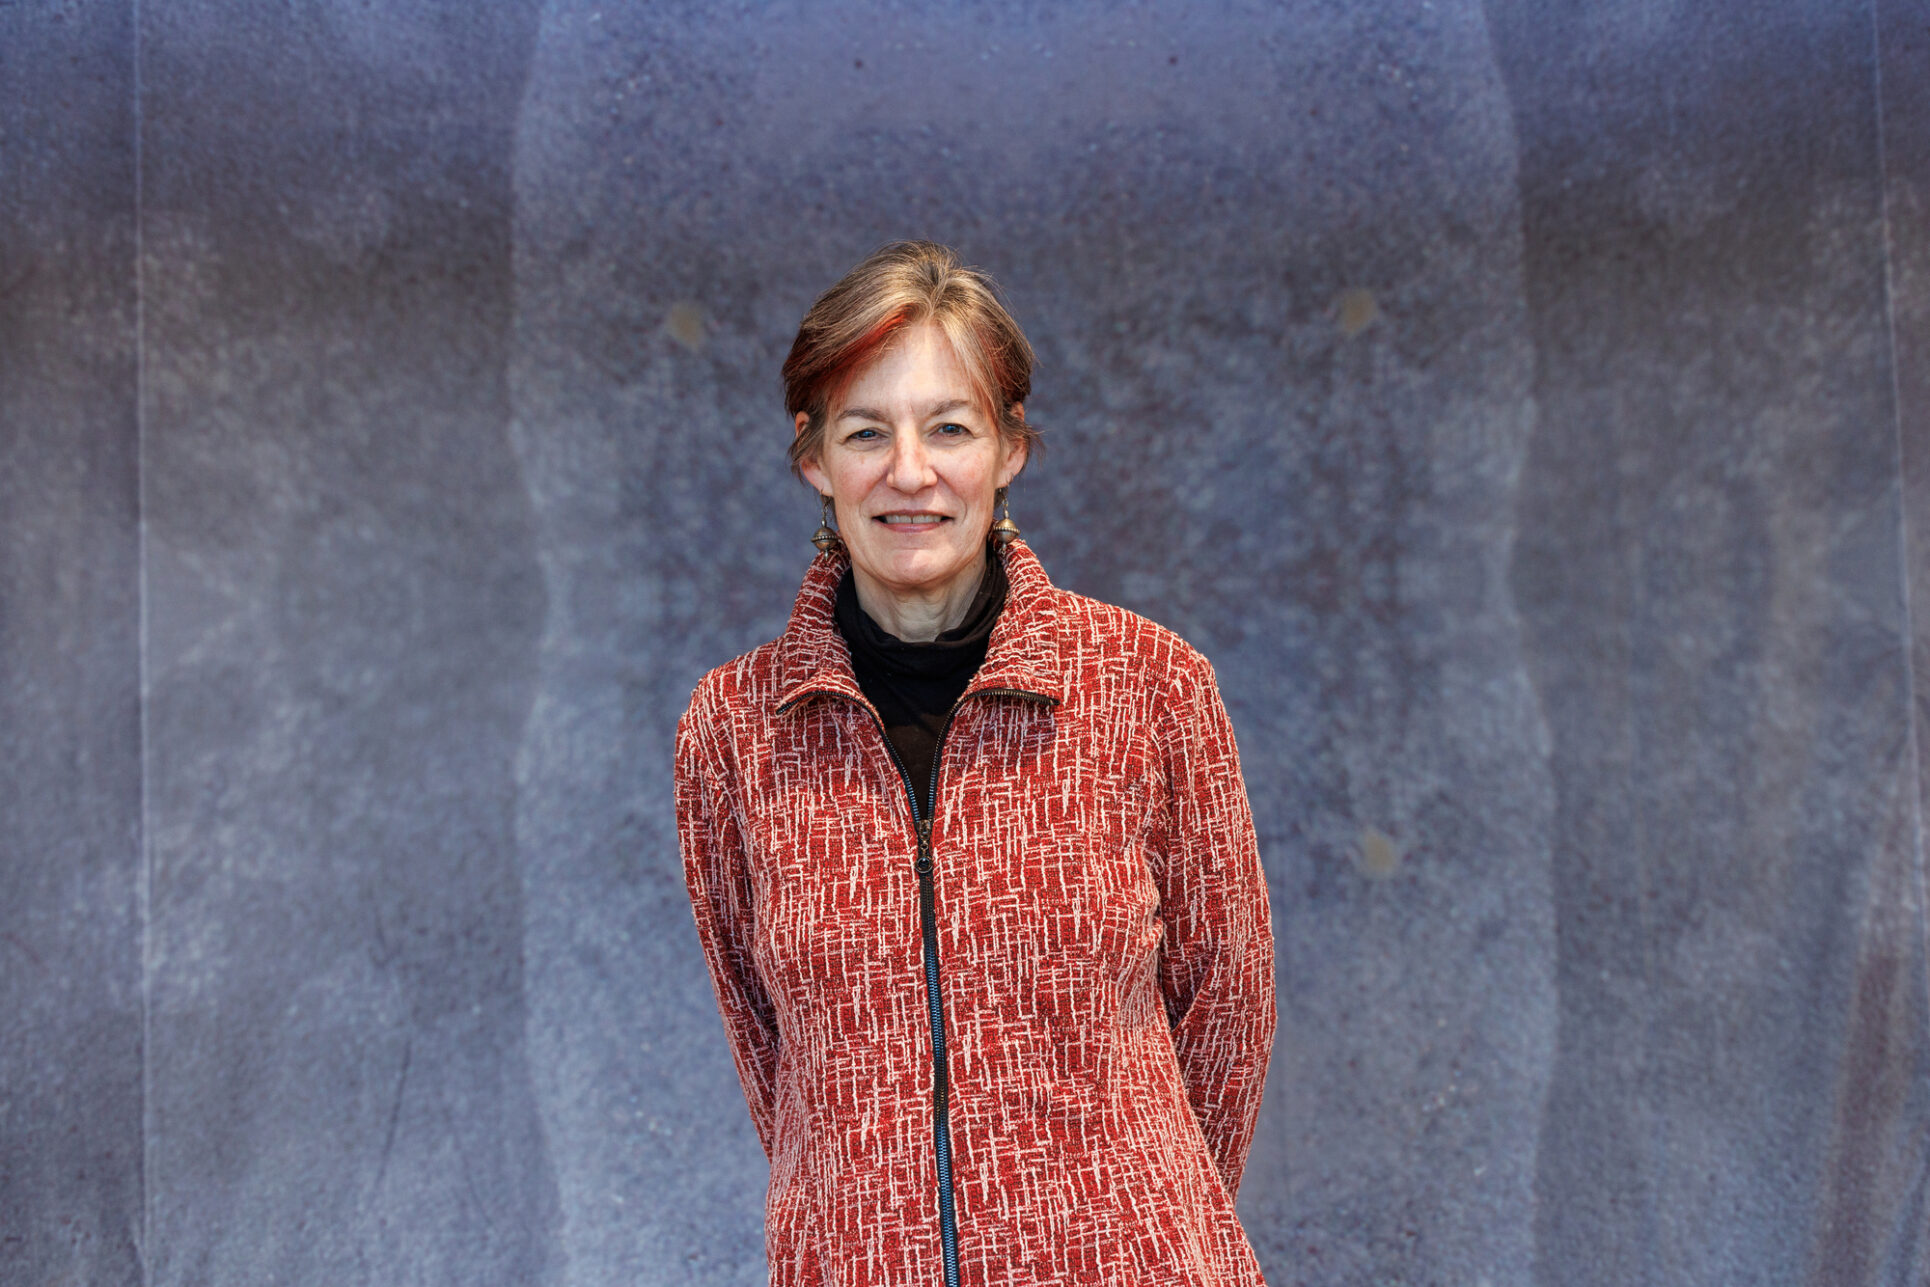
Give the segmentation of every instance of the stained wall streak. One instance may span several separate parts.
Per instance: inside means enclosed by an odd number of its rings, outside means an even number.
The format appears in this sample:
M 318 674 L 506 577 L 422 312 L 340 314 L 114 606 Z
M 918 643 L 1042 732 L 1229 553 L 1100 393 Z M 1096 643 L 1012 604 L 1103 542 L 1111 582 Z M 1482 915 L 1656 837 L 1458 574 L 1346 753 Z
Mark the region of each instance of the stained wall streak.
M 117 1287 L 141 1282 L 141 995 L 138 578 L 132 32 L 127 5 L 67 9 L 0 5 L 0 347 L 0 1277 L 10 1282 L 82 1282 Z
M 238 3 L 146 8 L 145 223 L 154 949 L 154 1283 L 546 1283 L 556 1271 L 557 1200 L 525 1058 L 521 880 L 514 851 L 512 752 L 529 712 L 545 599 L 532 556 L 528 503 L 507 437 L 506 343 L 511 311 L 509 150 L 535 25 L 531 5 L 323 4 L 286 7 Z
M 1930 875 L 1927 871 L 1930 821 L 1930 27 L 1920 7 L 1901 0 L 1875 0 L 1874 13 L 1879 76 L 1890 314 L 1903 513 L 1902 545 L 1909 610 L 1909 647 L 1917 797 L 1914 889 L 1899 890 L 1896 917 L 1916 939 L 1915 962 L 1926 974 L 1925 984 L 1903 994 L 1923 999 L 1930 985 Z M 1904 1154 L 1909 1195 L 1896 1212 L 1900 1233 L 1881 1265 L 1895 1282 L 1930 1282 L 1930 1144 Z
M 1930 1068 L 1905 700 L 1896 477 L 1870 14 L 1835 4 L 1606 9 L 1492 2 L 1489 17 L 1516 109 L 1538 420 L 1521 486 L 1514 589 L 1554 750 L 1560 1046 L 1541 1139 L 1535 1280 L 1548 1284 L 1903 1283 L 1922 1228 L 1923 1141 L 1930 1130 Z
M 1912 4 L 1881 0 L 1876 6 L 1881 78 L 1886 227 L 1889 251 L 1889 305 L 1895 345 L 1896 423 L 1903 484 L 1906 569 L 1908 573 L 1918 727 L 1917 752 L 1922 796 L 1930 801 L 1930 745 L 1923 722 L 1930 703 L 1930 28 Z
M 1259 822 L 1281 949 L 1281 1038 L 1240 1207 L 1272 1281 L 1525 1280 L 1532 1259 L 1534 1149 L 1554 1041 L 1552 914 L 1546 877 L 1552 793 L 1506 581 L 1511 499 L 1532 415 L 1512 117 L 1475 5 L 974 6 L 555 4 L 548 7 L 517 144 L 516 442 L 530 482 L 550 603 L 537 705 L 523 748 L 518 826 L 528 877 L 533 1047 L 563 1195 L 571 1282 L 596 1283 L 651 1270 L 696 1283 L 757 1280 L 765 1171 L 688 922 L 666 786 L 673 724 L 703 670 L 778 634 L 809 556 L 816 505 L 787 474 L 778 366 L 809 301 L 871 247 L 896 236 L 932 236 L 998 276 L 1042 357 L 1030 417 L 1047 426 L 1047 450 L 1013 489 L 1013 513 L 1056 580 L 1171 625 L 1211 657 L 1228 700 Z

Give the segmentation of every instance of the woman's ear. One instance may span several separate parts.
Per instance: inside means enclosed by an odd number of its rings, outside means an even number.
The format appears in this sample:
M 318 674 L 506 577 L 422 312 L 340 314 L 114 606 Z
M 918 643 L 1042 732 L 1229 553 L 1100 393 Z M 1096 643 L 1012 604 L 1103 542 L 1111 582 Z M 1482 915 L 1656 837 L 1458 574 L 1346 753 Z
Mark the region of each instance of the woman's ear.
M 1005 448 L 1005 458 L 999 472 L 998 485 L 1002 487 L 1010 484 L 1022 470 L 1028 457 L 1029 439 L 1021 437 L 1015 441 L 1000 434 Z M 1024 409 L 1022 403 L 1013 403 L 1010 408 L 1011 419 L 1024 422 Z
M 821 496 L 830 494 L 828 479 L 824 472 L 818 459 L 814 456 L 799 462 L 799 470 L 806 480 Z M 809 427 L 810 419 L 807 412 L 799 412 L 795 419 L 795 436 L 802 436 Z

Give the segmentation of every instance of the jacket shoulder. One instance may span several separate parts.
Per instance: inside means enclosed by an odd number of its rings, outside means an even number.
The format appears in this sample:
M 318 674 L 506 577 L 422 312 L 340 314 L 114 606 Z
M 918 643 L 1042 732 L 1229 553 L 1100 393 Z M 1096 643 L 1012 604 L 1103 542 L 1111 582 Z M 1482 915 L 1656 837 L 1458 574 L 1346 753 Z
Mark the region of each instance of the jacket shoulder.
M 680 739 L 701 731 L 719 730 L 747 712 L 761 708 L 774 696 L 777 685 L 779 641 L 771 641 L 707 671 L 696 684 L 679 724 Z
M 1204 654 L 1171 629 L 1131 610 L 1069 591 L 1054 590 L 1059 600 L 1060 627 L 1066 648 L 1079 652 L 1087 662 L 1112 660 L 1135 671 L 1146 680 L 1162 686 L 1213 679 L 1212 667 Z

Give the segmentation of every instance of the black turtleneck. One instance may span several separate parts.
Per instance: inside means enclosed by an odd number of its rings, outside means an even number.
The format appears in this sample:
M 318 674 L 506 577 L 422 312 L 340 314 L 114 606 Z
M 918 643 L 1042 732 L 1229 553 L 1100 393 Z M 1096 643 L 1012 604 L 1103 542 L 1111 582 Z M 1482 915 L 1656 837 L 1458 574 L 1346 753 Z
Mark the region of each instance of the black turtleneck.
M 852 575 L 848 570 L 838 588 L 835 603 L 835 621 L 848 645 L 857 682 L 882 719 L 887 737 L 903 763 L 916 790 L 922 816 L 930 816 L 933 768 L 938 742 L 952 709 L 984 661 L 993 629 L 1006 598 L 1007 582 L 1001 556 L 988 551 L 986 572 L 960 625 L 929 642 L 906 642 L 886 632 L 861 609 Z

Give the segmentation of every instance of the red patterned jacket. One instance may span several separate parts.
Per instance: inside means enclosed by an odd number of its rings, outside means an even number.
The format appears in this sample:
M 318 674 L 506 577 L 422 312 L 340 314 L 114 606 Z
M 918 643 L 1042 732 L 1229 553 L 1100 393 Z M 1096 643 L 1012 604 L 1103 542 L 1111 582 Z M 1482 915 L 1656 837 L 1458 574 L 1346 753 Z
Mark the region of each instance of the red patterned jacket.
M 927 847 L 897 760 L 856 683 L 832 607 L 846 557 L 835 551 L 813 561 L 782 637 L 704 676 L 678 729 L 675 793 L 685 873 L 701 940 L 752 1117 L 772 1165 L 765 1224 L 772 1283 L 781 1287 L 926 1284 L 1261 1284 L 1233 1204 L 1255 1123 L 1275 1022 L 1269 904 L 1231 728 L 1206 660 L 1168 630 L 1126 611 L 1055 588 L 1025 544 L 1005 549 L 1009 592 L 982 664 L 942 738 Z

